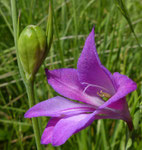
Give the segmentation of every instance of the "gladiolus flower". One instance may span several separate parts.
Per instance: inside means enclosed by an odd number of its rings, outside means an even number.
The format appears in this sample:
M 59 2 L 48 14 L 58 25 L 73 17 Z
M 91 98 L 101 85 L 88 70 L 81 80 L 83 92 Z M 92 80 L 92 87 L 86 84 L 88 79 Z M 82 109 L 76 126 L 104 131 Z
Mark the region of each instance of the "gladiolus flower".
M 48 82 L 54 89 L 58 93 L 66 98 L 61 97 L 59 96 L 50 99 L 39 103 L 34 106 L 27 111 L 25 115 L 26 118 L 30 118 L 34 117 L 45 116 L 51 117 L 43 133 L 41 140 L 41 144 L 48 144 L 50 143 L 54 146 L 58 146 L 64 144 L 69 137 L 83 129 L 89 126 L 94 120 L 99 119 L 108 119 L 106 118 L 115 119 L 119 119 L 123 120 L 127 123 L 129 128 L 132 129 L 133 125 L 130 114 L 128 109 L 128 105 L 125 96 L 137 88 L 136 83 L 134 82 L 126 76 L 116 72 L 112 75 L 101 63 L 97 53 L 95 44 L 94 39 L 94 28 L 86 40 L 85 45 L 82 52 L 77 65 L 77 69 L 59 69 L 50 71 L 46 70 L 47 78 Z M 81 103 L 74 102 L 67 99 L 68 98 L 74 100 L 80 101 Z

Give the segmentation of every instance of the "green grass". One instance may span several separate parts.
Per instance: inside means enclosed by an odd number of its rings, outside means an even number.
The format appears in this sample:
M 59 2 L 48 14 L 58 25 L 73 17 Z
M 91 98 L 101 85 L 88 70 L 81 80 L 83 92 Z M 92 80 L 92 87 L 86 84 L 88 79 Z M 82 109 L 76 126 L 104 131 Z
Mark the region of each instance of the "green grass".
M 125 7 L 124 9 L 121 0 L 70 0 L 59 0 L 54 2 L 54 16 L 54 36 L 52 47 L 44 63 L 37 74 L 36 83 L 36 98 L 41 101 L 52 97 L 58 95 L 47 83 L 44 70 L 44 66 L 50 69 L 73 67 L 76 68 L 76 64 L 84 44 L 86 38 L 94 25 L 96 35 L 95 39 L 98 52 L 102 62 L 112 73 L 117 71 L 130 77 L 137 83 L 138 87 L 136 91 L 127 96 L 130 111 L 134 125 L 134 130 L 130 133 L 125 123 L 119 120 L 109 120 L 111 119 L 94 121 L 92 125 L 79 133 L 71 137 L 64 145 L 55 148 L 50 145 L 46 146 L 46 149 L 53 150 L 106 150 L 138 150 L 142 149 L 142 127 L 141 118 L 142 114 L 141 110 L 142 106 L 142 66 L 142 8 L 142 4 L 141 0 L 137 0 L 133 1 L 129 0 L 123 0 Z M 25 92 L 26 90 L 20 76 L 16 58 L 16 51 L 14 45 L 13 31 L 10 0 L 0 0 L 0 149 L 9 150 L 28 149 L 26 150 L 36 149 L 35 141 L 32 128 L 31 119 L 24 119 L 24 114 L 28 108 L 28 100 Z M 40 1 L 36 0 L 18 0 L 16 4 L 17 6 L 17 16 L 20 11 L 20 33 L 24 27 L 30 24 L 40 25 L 45 31 L 48 12 L 48 0 L 44 0 Z M 42 130 L 43 130 L 49 118 L 42 117 Z

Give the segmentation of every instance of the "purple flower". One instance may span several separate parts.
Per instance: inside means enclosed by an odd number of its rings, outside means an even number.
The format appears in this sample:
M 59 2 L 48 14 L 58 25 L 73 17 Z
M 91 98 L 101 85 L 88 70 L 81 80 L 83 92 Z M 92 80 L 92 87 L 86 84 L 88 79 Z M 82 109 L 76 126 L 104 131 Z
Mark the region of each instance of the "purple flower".
M 54 146 L 58 146 L 64 144 L 69 137 L 83 129 L 89 126 L 94 120 L 99 119 L 104 119 L 108 118 L 113 119 L 120 119 L 125 121 L 128 125 L 131 130 L 133 126 L 127 103 L 125 96 L 137 88 L 136 83 L 134 82 L 126 76 L 116 72 L 112 75 L 101 63 L 98 56 L 94 40 L 94 28 L 86 40 L 84 48 L 78 61 L 77 69 L 59 69 L 50 71 L 46 70 L 48 82 L 54 89 L 58 93 L 65 97 L 82 102 L 83 103 L 77 103 L 59 96 L 50 99 L 39 103 L 28 110 L 25 115 L 26 118 L 45 116 L 51 117 L 43 133 L 41 140 L 41 144 L 48 144 L 50 143 Z

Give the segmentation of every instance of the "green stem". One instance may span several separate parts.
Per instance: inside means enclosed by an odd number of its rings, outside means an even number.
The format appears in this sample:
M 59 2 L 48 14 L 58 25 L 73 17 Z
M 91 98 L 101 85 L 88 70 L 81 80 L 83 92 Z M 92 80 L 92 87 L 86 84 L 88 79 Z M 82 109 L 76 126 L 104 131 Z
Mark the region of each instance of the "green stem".
M 49 1 L 51 2 L 52 8 L 53 17 L 54 21 L 55 31 L 57 39 L 57 45 L 59 50 L 59 54 L 61 62 L 61 66 L 64 68 L 65 67 L 64 54 L 62 47 L 61 48 L 61 43 L 59 37 L 59 32 L 57 22 L 57 18 L 55 14 L 55 11 L 53 5 L 54 7 L 54 3 L 53 0 Z
M 18 52 L 18 30 L 20 29 L 17 30 L 18 27 L 19 29 L 19 24 L 17 27 L 17 15 L 16 8 L 16 4 L 15 0 L 11 0 L 11 6 L 12 20 L 13 26 L 14 36 L 14 40 L 16 52 L 18 66 L 20 74 L 24 82 L 25 80 L 25 76 L 20 62 Z
M 108 146 L 106 134 L 104 125 L 104 121 L 102 119 L 101 121 L 101 127 L 102 125 L 101 130 L 102 138 L 104 149 L 104 150 L 108 150 L 109 149 Z
M 14 39 L 16 52 L 18 64 L 18 68 L 19 68 L 21 76 L 25 84 L 29 100 L 29 104 L 31 108 L 34 104 L 35 106 L 34 90 L 34 80 L 28 80 L 28 81 L 26 80 L 24 72 L 22 68 L 18 54 L 18 35 L 17 28 L 19 28 L 19 24 L 17 27 L 17 17 L 16 6 L 16 2 L 15 0 L 11 0 L 11 5 L 12 19 L 13 25 L 14 35 Z M 35 135 L 36 142 L 37 148 L 39 150 L 43 150 L 43 146 L 40 143 L 40 132 L 37 118 L 32 118 L 33 127 Z
M 35 105 L 34 89 L 34 80 L 28 80 L 26 83 L 26 88 L 28 96 L 29 102 L 29 104 L 30 108 Z M 38 123 L 38 119 L 36 118 L 32 118 L 32 122 L 35 136 L 37 148 L 38 150 L 42 150 L 43 148 L 40 142 L 40 129 Z
M 77 58 L 78 60 L 79 51 L 78 53 L 79 47 L 78 34 L 78 28 L 77 17 L 76 6 L 77 4 L 75 3 L 78 3 L 74 0 L 72 0 L 73 6 L 73 18 L 75 30 L 74 29 L 75 33 L 75 39 L 74 44 L 76 48 L 74 51 L 74 64 L 75 68 L 77 64 Z

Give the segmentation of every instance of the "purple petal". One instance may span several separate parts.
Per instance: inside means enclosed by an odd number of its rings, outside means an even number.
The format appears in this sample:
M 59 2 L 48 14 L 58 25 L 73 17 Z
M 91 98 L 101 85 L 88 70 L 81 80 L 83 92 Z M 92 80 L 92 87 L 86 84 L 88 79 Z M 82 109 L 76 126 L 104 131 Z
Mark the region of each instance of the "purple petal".
M 60 119 L 61 118 L 51 118 L 48 123 L 42 135 L 41 140 L 41 144 L 47 144 L 51 143 L 53 132 L 54 127 L 56 124 Z
M 77 70 L 75 69 L 57 69 L 59 70 L 54 70 L 50 71 L 46 70 L 46 71 L 48 82 L 54 89 L 56 91 L 60 94 L 66 97 L 74 100 L 78 100 L 82 102 L 92 104 L 96 106 L 97 107 L 104 103 L 99 97 L 92 97 L 88 95 L 84 92 L 84 87 L 80 83 L 78 79 Z
M 115 80 L 117 88 L 117 92 L 106 102 L 101 106 L 100 106 L 98 110 L 96 110 L 96 114 L 101 110 L 105 108 L 106 110 L 106 108 L 110 108 L 114 109 L 118 114 L 119 112 L 119 114 L 123 120 L 127 121 L 127 122 L 131 120 L 130 113 L 129 113 L 127 101 L 126 102 L 125 96 L 131 92 L 135 90 L 136 90 L 137 86 L 135 82 L 128 78 L 127 76 L 123 75 L 120 74 L 116 72 L 116 73 L 113 74 L 113 76 Z
M 123 98 L 130 93 L 135 90 L 136 90 L 137 86 L 136 83 L 126 76 L 124 75 L 119 74 L 121 73 L 115 72 L 113 75 L 117 88 L 117 93 L 116 91 L 115 95 L 114 95 L 104 104 L 105 106 L 107 102 L 107 105 L 110 105 L 108 106 L 116 109 L 121 109 L 122 100 L 121 102 L 118 102 L 118 99 L 119 101 L 122 97 Z M 114 104 L 114 102 L 117 102 L 117 105 Z
M 100 116 L 95 113 L 95 110 L 93 113 L 89 114 L 81 114 L 74 116 L 72 116 L 67 118 L 63 118 L 58 121 L 54 128 L 52 135 L 53 136 L 52 138 L 52 142 L 51 142 L 53 146 L 58 146 L 64 144 L 68 139 L 71 136 L 76 133 L 89 126 L 94 120 L 99 119 L 105 119 L 109 118 L 114 119 L 120 119 L 120 116 L 119 116 L 115 114 Z
M 118 114 L 114 114 L 101 116 L 97 115 L 94 110 L 94 113 L 90 114 L 81 114 L 74 116 L 62 118 L 51 118 L 46 127 L 42 135 L 41 142 L 43 144 L 47 144 L 51 143 L 54 146 L 58 146 L 64 144 L 70 136 L 89 126 L 94 120 L 99 119 L 105 119 L 109 118 L 114 119 L 122 119 Z
M 78 131 L 80 131 L 80 130 L 85 128 L 90 125 L 93 121 L 94 116 L 92 115 L 94 114 L 82 114 L 78 115 L 66 118 L 61 119 L 56 125 L 53 132 L 52 143 L 53 146 L 58 146 L 64 144 L 69 137 Z
M 92 112 L 96 109 L 93 106 L 86 104 L 77 103 L 72 101 L 70 101 L 62 97 L 58 96 L 53 98 L 52 98 L 48 100 L 41 102 L 37 104 L 31 108 L 26 112 L 24 117 L 27 118 L 43 116 L 58 117 L 70 116 L 72 115 L 88 112 Z
M 80 58 L 79 58 L 77 67 L 79 79 L 82 84 L 90 85 L 90 87 L 85 91 L 88 92 L 90 94 L 95 95 L 93 94 L 97 95 L 96 93 L 100 91 L 101 90 L 108 93 L 112 95 L 115 93 L 115 86 L 113 83 L 113 78 L 110 72 L 103 66 L 102 66 L 97 53 L 94 38 L 94 28 L 91 33 L 89 35 L 86 41 L 82 52 Z

